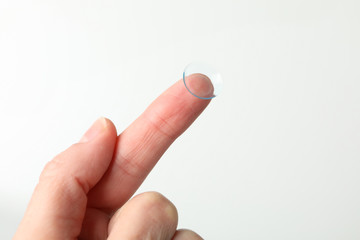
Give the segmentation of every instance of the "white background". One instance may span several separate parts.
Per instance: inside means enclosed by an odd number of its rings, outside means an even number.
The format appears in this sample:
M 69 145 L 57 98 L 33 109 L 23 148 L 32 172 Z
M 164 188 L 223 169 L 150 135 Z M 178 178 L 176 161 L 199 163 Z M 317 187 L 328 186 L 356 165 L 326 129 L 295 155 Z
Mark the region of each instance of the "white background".
M 202 60 L 217 67 L 224 79 L 224 89 L 188 131 L 178 139 L 160 161 L 138 192 L 154 190 L 164 194 L 179 208 L 179 227 L 191 228 L 207 239 L 360 239 L 360 2 L 356 0 L 315 0 L 295 1 L 281 0 L 161 1 L 39 0 L 27 1 L 0 0 L 0 239 L 11 239 L 22 216 L 42 168 L 55 155 L 76 141 L 97 117 L 104 116 L 112 119 L 120 132 L 136 118 L 155 97 L 181 77 L 183 68 L 193 60 Z

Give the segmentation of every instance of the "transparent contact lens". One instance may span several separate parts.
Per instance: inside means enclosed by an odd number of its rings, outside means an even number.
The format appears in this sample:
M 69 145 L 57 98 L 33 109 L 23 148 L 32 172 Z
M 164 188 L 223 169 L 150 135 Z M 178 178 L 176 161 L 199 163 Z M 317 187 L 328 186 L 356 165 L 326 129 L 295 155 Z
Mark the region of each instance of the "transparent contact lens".
M 211 66 L 207 64 L 200 62 L 195 62 L 186 66 L 183 73 L 183 81 L 188 91 L 194 96 L 201 99 L 211 99 L 219 95 L 222 89 L 223 82 L 221 76 L 218 71 Z

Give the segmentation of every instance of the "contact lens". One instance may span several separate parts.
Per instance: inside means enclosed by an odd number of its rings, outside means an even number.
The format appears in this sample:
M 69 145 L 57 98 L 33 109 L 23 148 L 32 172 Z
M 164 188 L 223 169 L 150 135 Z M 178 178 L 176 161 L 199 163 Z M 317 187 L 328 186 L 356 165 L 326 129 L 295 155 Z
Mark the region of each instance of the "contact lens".
M 194 96 L 201 99 L 211 99 L 219 95 L 222 89 L 223 82 L 221 76 L 217 70 L 211 66 L 207 64 L 200 62 L 195 62 L 186 66 L 183 73 L 183 81 L 187 90 Z

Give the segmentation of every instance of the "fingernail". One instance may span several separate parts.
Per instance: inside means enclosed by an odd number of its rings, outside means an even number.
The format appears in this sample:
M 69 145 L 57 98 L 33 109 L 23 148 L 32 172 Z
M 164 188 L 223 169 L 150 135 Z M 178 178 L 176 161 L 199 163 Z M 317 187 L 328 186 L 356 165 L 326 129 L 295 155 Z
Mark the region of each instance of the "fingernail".
M 92 140 L 98 136 L 99 134 L 103 132 L 107 125 L 106 119 L 103 117 L 101 117 L 93 123 L 93 124 L 82 137 L 79 142 L 81 143 L 88 142 Z
M 208 98 L 212 98 L 214 93 L 214 87 L 210 79 L 205 75 L 197 73 L 198 74 L 193 74 L 187 77 L 186 84 L 187 87 L 190 92 L 191 93 L 197 97 L 208 99 Z

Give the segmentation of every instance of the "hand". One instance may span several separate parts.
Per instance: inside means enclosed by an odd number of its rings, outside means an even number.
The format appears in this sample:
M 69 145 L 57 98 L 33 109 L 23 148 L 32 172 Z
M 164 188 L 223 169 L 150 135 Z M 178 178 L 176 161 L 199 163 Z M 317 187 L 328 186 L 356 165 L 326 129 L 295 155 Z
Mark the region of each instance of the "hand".
M 123 239 L 127 240 L 140 239 L 202 239 L 197 234 L 189 230 L 177 230 L 177 212 L 175 206 L 161 194 L 153 192 L 143 193 L 129 200 L 162 155 L 175 139 L 186 130 L 189 126 L 205 108 L 210 101 L 196 98 L 187 91 L 180 80 L 155 100 L 139 118 L 134 121 L 125 131 L 118 136 L 114 125 L 110 120 L 103 118 L 98 119 L 84 135 L 80 141 L 58 155 L 45 166 L 22 221 L 13 239 L 18 240 L 31 239 L 58 240 L 71 239 L 102 240 Z M 213 87 L 207 80 L 203 78 L 201 88 L 207 91 Z M 199 75 L 193 75 L 191 81 L 203 77 Z

